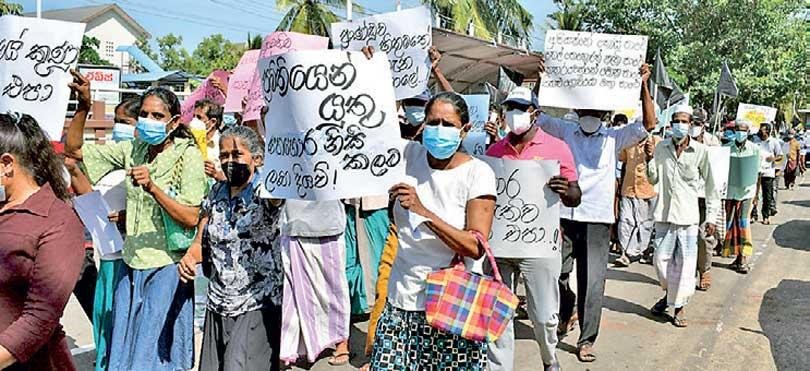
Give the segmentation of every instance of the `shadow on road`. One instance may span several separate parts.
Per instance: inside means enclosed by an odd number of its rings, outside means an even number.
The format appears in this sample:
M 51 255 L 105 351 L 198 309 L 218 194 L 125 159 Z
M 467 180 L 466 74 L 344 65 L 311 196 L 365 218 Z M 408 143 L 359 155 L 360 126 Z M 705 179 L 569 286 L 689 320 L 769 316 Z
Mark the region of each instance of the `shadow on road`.
M 650 284 L 658 287 L 658 281 L 646 275 L 634 272 L 623 270 L 613 269 L 609 269 L 607 273 L 607 279 L 614 280 L 629 282 L 636 282 Z
M 803 207 L 810 207 L 810 200 L 796 200 L 794 201 L 788 201 L 784 202 L 785 204 Z
M 795 280 L 782 280 L 777 287 L 769 289 L 764 295 L 759 313 L 759 323 L 770 342 L 772 352 L 777 370 L 794 370 L 805 369 L 810 361 L 810 354 L 806 353 L 810 345 L 810 337 L 806 335 L 810 332 L 810 321 L 806 320 L 810 315 L 810 282 Z
M 806 220 L 792 220 L 780 225 L 774 230 L 773 234 L 776 244 L 781 247 L 806 251 L 810 251 L 810 241 L 807 240 L 807 231 L 810 230 L 810 221 Z
M 660 323 L 666 323 L 671 321 L 667 318 L 653 315 L 648 308 L 635 303 L 630 302 L 626 300 L 609 296 L 604 296 L 603 303 L 603 307 L 612 311 L 638 315 L 639 316 Z M 655 300 L 651 300 L 651 307 Z

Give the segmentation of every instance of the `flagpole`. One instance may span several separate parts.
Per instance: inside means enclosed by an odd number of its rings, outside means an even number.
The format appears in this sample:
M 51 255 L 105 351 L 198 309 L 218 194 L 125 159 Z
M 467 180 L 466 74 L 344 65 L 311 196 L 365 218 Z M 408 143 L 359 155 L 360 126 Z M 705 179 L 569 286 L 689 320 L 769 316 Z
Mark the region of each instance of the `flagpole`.
M 717 132 L 723 111 L 723 107 L 722 102 L 723 94 L 718 94 L 718 103 L 716 115 L 715 119 L 714 132 L 717 133 Z

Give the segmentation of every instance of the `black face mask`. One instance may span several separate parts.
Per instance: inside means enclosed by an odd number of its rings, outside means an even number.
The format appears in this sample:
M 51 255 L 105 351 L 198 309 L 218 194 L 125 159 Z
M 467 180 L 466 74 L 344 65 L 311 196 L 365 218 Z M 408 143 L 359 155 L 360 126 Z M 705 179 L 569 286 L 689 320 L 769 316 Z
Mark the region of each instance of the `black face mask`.
M 224 174 L 227 179 L 228 183 L 232 186 L 237 187 L 244 185 L 249 180 L 250 176 L 250 167 L 246 164 L 233 161 L 223 163 L 222 169 Z

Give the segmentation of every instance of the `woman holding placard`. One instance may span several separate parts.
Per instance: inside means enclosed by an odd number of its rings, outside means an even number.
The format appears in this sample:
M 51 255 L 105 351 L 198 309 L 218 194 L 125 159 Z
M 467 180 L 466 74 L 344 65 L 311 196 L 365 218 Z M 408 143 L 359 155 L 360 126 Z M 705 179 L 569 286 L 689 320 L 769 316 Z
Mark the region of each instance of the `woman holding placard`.
M 390 276 L 387 305 L 378 323 L 370 367 L 374 370 L 408 370 L 445 369 L 486 370 L 487 342 L 470 340 L 432 327 L 428 324 L 426 314 L 426 281 L 428 274 L 449 266 L 456 256 L 465 257 L 468 265 L 483 255 L 483 249 L 474 234 L 489 235 L 495 206 L 496 183 L 493 171 L 483 162 L 458 151 L 462 138 L 470 127 L 467 106 L 462 97 L 454 93 L 439 93 L 426 104 L 426 122 L 423 137 L 424 147 L 414 142 L 405 149 L 407 181 L 391 187 L 391 197 L 396 199 L 393 213 L 399 234 L 399 248 Z
M 179 123 L 180 104 L 175 94 L 165 88 L 154 88 L 142 94 L 140 116 L 136 125 L 137 136 L 134 140 L 102 145 L 83 143 L 84 125 L 71 125 L 67 134 L 65 154 L 83 162 L 89 179 L 94 183 L 111 171 L 125 169 L 130 179 L 127 183 L 127 236 L 123 251 L 124 264 L 115 292 L 113 317 L 113 334 L 110 348 L 115 350 L 109 360 L 109 370 L 166 370 L 189 369 L 193 366 L 193 285 L 181 282 L 175 265 L 183 256 L 193 237 L 206 187 L 203 160 L 187 128 Z M 71 86 L 81 95 L 89 95 L 89 81 L 74 72 L 75 83 Z

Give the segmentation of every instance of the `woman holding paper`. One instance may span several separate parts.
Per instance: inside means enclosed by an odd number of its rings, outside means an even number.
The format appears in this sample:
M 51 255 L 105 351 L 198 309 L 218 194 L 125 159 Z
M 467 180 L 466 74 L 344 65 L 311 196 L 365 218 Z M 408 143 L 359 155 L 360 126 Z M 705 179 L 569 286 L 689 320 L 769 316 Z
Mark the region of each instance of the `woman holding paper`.
M 423 137 L 424 147 L 416 143 L 409 144 L 405 151 L 407 181 L 392 187 L 390 192 L 395 201 L 393 213 L 399 234 L 399 247 L 390 276 L 387 304 L 378 322 L 370 369 L 375 370 L 414 370 L 435 369 L 484 370 L 487 366 L 487 344 L 462 338 L 433 328 L 427 322 L 425 311 L 426 291 L 426 278 L 429 273 L 448 267 L 456 254 L 476 260 L 482 256 L 483 250 L 471 231 L 476 231 L 485 236 L 489 234 L 495 207 L 496 183 L 493 171 L 483 162 L 458 151 L 463 136 L 469 128 L 469 114 L 463 98 L 457 94 L 444 92 L 433 97 L 426 106 L 426 122 Z
M 59 321 L 76 282 L 85 256 L 83 228 L 71 206 L 67 203 L 69 196 L 65 182 L 61 177 L 63 166 L 37 122 L 30 115 L 0 114 L 0 309 L 0 370 L 13 365 L 15 370 L 76 370 Z
M 180 104 L 173 92 L 163 88 L 155 88 L 148 91 L 141 97 L 140 112 L 134 140 L 101 145 L 83 143 L 84 125 L 73 125 L 68 129 L 65 154 L 84 163 L 88 177 L 94 183 L 113 170 L 125 169 L 129 178 L 126 183 L 127 235 L 123 251 L 124 264 L 115 292 L 113 318 L 113 334 L 110 348 L 120 350 L 111 353 L 108 370 L 166 370 L 189 369 L 193 366 L 193 285 L 181 282 L 175 265 L 185 253 L 187 236 L 197 224 L 200 206 L 206 190 L 203 160 L 187 128 L 179 123 Z M 89 82 L 75 72 L 73 88 L 83 94 L 89 91 Z M 76 115 L 87 115 L 86 107 L 81 106 Z

